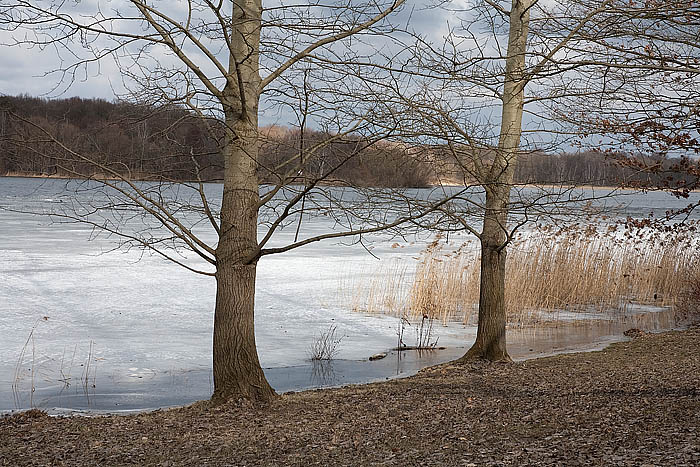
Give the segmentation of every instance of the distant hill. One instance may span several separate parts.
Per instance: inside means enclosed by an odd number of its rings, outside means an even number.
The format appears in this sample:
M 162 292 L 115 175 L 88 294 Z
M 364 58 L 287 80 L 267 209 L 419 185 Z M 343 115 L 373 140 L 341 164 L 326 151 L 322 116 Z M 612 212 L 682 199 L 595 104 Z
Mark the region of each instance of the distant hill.
M 0 96 L 0 175 L 19 175 L 73 177 L 127 177 L 133 179 L 182 181 L 186 180 L 221 181 L 224 162 L 219 150 L 223 142 L 223 123 L 215 119 L 203 119 L 180 107 L 144 105 L 84 98 L 46 99 L 26 96 Z M 259 169 L 261 182 L 276 183 L 280 181 L 300 183 L 305 178 L 323 177 L 324 183 L 370 186 L 420 187 L 444 183 L 461 184 L 472 182 L 464 175 L 466 166 L 453 160 L 453 155 L 443 147 L 417 147 L 398 142 L 380 141 L 372 144 L 358 135 L 348 136 L 321 147 L 317 146 L 332 135 L 308 130 L 302 136 L 298 130 L 277 126 L 261 128 L 262 141 Z M 531 153 L 521 154 L 516 169 L 516 183 L 605 185 L 663 183 L 676 182 L 680 175 L 662 170 L 652 174 L 627 161 L 623 163 L 596 152 L 568 154 Z M 302 147 L 307 151 L 316 147 L 315 157 L 304 156 L 306 160 L 300 170 L 297 155 Z M 673 168 L 679 161 L 659 159 L 659 167 Z
M 154 106 L 109 102 L 104 100 L 75 98 L 50 100 L 28 96 L 2 96 L 0 100 L 0 175 L 17 175 L 79 177 L 109 177 L 118 175 L 134 179 L 196 180 L 217 181 L 222 179 L 223 161 L 219 149 L 223 143 L 223 123 L 215 119 L 202 119 L 181 108 L 170 106 Z M 426 187 L 434 178 L 424 164 L 395 147 L 380 143 L 371 144 L 357 135 L 343 138 L 318 150 L 321 156 L 313 158 L 302 170 L 294 169 L 292 177 L 327 175 L 327 182 L 371 186 Z M 284 162 L 299 152 L 301 139 L 298 131 L 280 127 L 268 127 L 261 130 L 262 140 L 259 174 L 262 182 L 279 182 L 281 173 L 295 165 Z M 308 150 L 330 135 L 308 130 L 304 135 L 304 147 Z M 56 141 L 48 141 L 48 134 Z

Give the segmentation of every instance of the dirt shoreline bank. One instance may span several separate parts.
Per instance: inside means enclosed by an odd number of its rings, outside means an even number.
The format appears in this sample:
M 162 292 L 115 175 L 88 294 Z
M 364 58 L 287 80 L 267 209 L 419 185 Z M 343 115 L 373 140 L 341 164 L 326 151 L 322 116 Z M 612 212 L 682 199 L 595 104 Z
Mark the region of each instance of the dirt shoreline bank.
M 0 465 L 503 465 L 700 465 L 700 327 L 653 335 L 615 344 L 599 352 L 568 354 L 503 365 L 478 363 L 467 366 L 447 364 L 429 368 L 410 378 L 335 389 L 286 394 L 265 408 L 236 404 L 210 409 L 205 402 L 182 408 L 128 416 L 54 418 L 35 412 L 0 418 Z

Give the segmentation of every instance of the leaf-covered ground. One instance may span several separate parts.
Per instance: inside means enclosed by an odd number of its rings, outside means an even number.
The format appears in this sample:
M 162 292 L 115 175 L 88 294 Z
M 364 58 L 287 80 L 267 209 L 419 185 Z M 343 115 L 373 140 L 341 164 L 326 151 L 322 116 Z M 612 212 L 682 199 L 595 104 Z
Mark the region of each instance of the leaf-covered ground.
M 206 404 L 131 416 L 53 418 L 34 411 L 0 419 L 0 465 L 452 465 L 700 465 L 700 328 L 649 336 L 614 345 L 601 352 L 571 354 L 512 364 L 445 365 L 425 370 L 415 377 L 390 382 L 284 395 L 268 407 L 252 407 L 241 403 L 212 409 Z

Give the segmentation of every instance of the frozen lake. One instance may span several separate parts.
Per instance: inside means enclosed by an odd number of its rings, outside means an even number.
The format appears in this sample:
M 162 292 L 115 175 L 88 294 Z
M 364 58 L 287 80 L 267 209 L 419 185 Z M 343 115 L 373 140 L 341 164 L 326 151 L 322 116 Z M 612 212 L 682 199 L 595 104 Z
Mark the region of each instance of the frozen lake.
M 0 209 L 0 412 L 33 407 L 62 410 L 126 411 L 180 405 L 211 396 L 211 347 L 215 286 L 213 278 L 194 274 L 157 256 L 144 255 L 139 251 L 113 251 L 114 239 L 100 237 L 90 240 L 91 228 L 80 224 L 52 223 L 45 218 Z M 377 274 L 381 265 L 393 261 L 415 264 L 415 258 L 430 240 L 428 235 L 404 241 L 376 236 L 371 244 L 374 258 L 360 245 L 340 245 L 333 241 L 317 243 L 279 255 L 264 257 L 259 264 L 256 297 L 256 336 L 260 361 L 277 392 L 384 379 L 417 371 L 421 367 L 457 358 L 473 341 L 476 329 L 456 323 L 435 328 L 443 350 L 399 356 L 391 353 L 386 359 L 369 363 L 368 356 L 396 347 L 398 318 L 352 312 L 347 305 L 347 278 L 357 281 Z M 654 330 L 673 327 L 667 312 L 650 310 L 620 323 L 605 322 L 573 332 L 562 327 L 510 332 L 509 350 L 515 358 L 596 347 L 620 338 L 621 331 L 642 319 Z M 52 208 L 65 181 L 0 177 L 0 207 L 19 210 Z M 343 337 L 336 360 L 324 365 L 311 365 L 308 349 L 317 335 L 333 325 Z M 687 205 L 689 201 L 657 193 L 626 197 L 628 214 L 639 215 Z M 331 222 L 318 219 L 304 225 L 304 229 L 331 229 Z M 283 229 L 282 236 L 294 237 L 294 228 Z M 456 234 L 450 238 L 459 243 L 468 237 Z M 391 248 L 398 240 L 403 248 Z

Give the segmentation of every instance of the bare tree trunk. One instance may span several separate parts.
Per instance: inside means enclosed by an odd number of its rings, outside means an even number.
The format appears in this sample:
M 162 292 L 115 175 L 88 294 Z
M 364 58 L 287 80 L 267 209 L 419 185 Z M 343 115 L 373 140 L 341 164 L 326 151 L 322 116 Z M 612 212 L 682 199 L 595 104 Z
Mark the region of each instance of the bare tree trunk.
M 217 268 L 217 293 L 214 324 L 213 360 L 214 378 L 214 393 L 211 399 L 216 403 L 240 397 L 263 402 L 272 398 L 275 393 L 266 380 L 259 362 L 255 343 L 254 324 L 254 297 L 258 249 L 257 236 L 257 224 L 259 195 L 256 168 L 258 146 L 256 113 L 252 123 L 244 114 L 228 119 L 232 142 L 226 146 L 224 190 L 222 202 L 219 244 L 216 250 Z
M 256 269 L 259 252 L 257 239 L 259 187 L 256 171 L 259 151 L 258 124 L 258 110 L 261 79 L 259 73 L 259 48 L 262 7 L 259 0 L 239 0 L 234 3 L 228 78 L 222 97 L 226 126 L 226 143 L 224 147 L 224 181 L 219 238 L 216 254 L 217 299 L 215 308 L 213 354 L 214 390 L 212 400 L 216 403 L 230 399 L 244 398 L 262 403 L 276 395 L 266 380 L 257 355 L 254 328 L 254 304 Z
M 529 17 L 529 10 L 535 0 L 513 0 L 510 15 L 509 41 L 504 84 L 501 128 L 498 147 L 494 161 L 486 177 L 486 203 L 481 240 L 481 271 L 478 328 L 476 341 L 466 354 L 459 360 L 464 361 L 483 359 L 493 361 L 511 361 L 506 349 L 505 271 L 506 262 L 507 228 L 508 206 L 511 186 L 513 182 L 522 129 L 525 78 L 524 73 Z
M 510 187 L 501 187 L 498 194 L 488 188 L 487 193 L 485 219 L 481 239 L 481 268 L 478 325 L 476 341 L 461 360 L 466 361 L 478 359 L 485 359 L 491 361 L 510 361 L 506 346 L 505 269 L 506 262 L 505 233 L 503 227 L 504 213 L 503 196 L 508 196 Z
M 256 265 L 238 265 L 229 263 L 219 267 L 217 271 L 217 289 L 214 327 L 213 364 L 214 372 L 214 392 L 211 401 L 218 403 L 231 399 L 242 398 L 262 402 L 269 400 L 275 396 L 274 391 L 268 383 L 260 365 L 256 348 L 254 326 L 254 302 Z
M 217 269 L 216 273 L 217 285 L 213 347 L 214 393 L 211 399 L 216 403 L 230 399 L 243 398 L 263 402 L 272 398 L 275 393 L 266 380 L 259 362 L 256 348 L 254 328 L 254 298 L 258 249 L 257 230 L 259 193 L 256 166 L 258 149 L 257 128 L 257 113 L 251 115 L 244 113 L 228 115 L 227 122 L 229 126 L 229 142 L 225 149 L 225 169 L 219 241 L 216 251 Z

